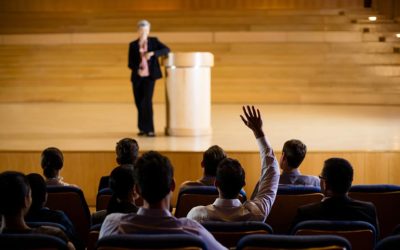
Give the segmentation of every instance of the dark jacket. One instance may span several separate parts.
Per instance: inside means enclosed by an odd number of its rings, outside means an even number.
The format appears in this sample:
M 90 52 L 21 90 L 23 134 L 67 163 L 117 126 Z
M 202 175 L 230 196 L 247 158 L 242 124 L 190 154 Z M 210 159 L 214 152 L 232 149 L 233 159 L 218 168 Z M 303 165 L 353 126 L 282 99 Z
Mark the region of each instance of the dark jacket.
M 302 221 L 311 220 L 341 220 L 364 221 L 369 223 L 373 225 L 376 229 L 377 235 L 379 235 L 379 229 L 375 206 L 372 203 L 355 200 L 347 196 L 341 197 L 328 197 L 319 202 L 314 203 L 303 206 L 298 209 L 297 214 L 293 222 L 292 228 L 298 223 Z
M 165 45 L 159 41 L 156 37 L 148 37 L 148 52 L 154 51 L 154 55 L 150 59 L 148 62 L 149 68 L 149 73 L 151 78 L 156 80 L 162 77 L 162 73 L 159 64 L 158 57 L 165 56 L 169 53 L 170 49 Z M 139 39 L 138 39 L 130 43 L 129 47 L 128 66 L 132 71 L 131 76 L 131 81 L 134 82 L 139 78 L 138 71 L 141 60 L 139 49 Z

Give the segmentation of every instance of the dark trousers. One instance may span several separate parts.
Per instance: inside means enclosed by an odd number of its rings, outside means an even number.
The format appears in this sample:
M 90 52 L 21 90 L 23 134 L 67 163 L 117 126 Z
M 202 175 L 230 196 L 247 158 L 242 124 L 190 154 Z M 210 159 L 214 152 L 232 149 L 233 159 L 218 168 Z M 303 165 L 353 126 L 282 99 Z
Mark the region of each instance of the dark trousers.
M 155 83 L 155 80 L 149 77 L 145 77 L 143 78 L 139 78 L 132 82 L 133 91 L 135 103 L 138 111 L 138 126 L 139 130 L 146 133 L 150 132 L 154 132 L 153 115 L 152 100 Z

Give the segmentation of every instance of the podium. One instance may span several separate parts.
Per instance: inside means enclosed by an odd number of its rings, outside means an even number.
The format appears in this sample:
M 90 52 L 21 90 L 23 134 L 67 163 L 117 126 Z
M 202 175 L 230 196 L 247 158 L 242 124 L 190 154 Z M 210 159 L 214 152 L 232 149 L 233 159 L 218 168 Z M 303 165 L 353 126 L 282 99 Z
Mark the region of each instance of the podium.
M 211 124 L 211 68 L 215 62 L 212 54 L 207 52 L 178 52 L 176 53 L 170 53 L 164 63 L 166 70 L 166 100 L 167 124 L 165 129 L 166 135 L 177 136 L 196 136 L 209 135 L 212 133 Z

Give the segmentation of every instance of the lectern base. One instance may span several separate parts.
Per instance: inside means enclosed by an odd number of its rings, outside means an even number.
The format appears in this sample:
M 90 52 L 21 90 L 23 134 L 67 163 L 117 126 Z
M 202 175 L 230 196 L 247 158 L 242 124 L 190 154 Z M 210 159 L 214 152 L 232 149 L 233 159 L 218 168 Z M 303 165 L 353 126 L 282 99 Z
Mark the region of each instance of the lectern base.
M 173 136 L 205 136 L 210 135 L 212 134 L 212 130 L 211 128 L 201 129 L 193 129 L 175 128 L 165 128 L 165 131 L 166 135 Z

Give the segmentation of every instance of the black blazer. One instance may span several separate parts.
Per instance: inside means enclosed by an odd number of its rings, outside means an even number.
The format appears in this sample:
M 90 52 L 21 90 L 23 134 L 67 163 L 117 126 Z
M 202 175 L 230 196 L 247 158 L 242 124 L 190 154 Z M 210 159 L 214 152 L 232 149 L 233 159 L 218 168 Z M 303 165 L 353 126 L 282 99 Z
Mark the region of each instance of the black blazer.
M 150 59 L 148 63 L 149 65 L 149 72 L 152 79 L 156 80 L 162 77 L 162 73 L 159 64 L 158 57 L 166 55 L 170 52 L 169 48 L 158 40 L 158 38 L 154 37 L 148 37 L 148 52 L 154 51 L 154 55 Z M 130 43 L 129 47 L 128 66 L 132 71 L 131 76 L 131 81 L 134 82 L 140 78 L 138 71 L 141 59 L 139 51 L 139 39 L 138 39 Z
M 376 229 L 377 235 L 379 235 L 379 229 L 375 206 L 370 202 L 365 202 L 352 199 L 347 196 L 342 197 L 332 197 L 324 199 L 323 201 L 310 204 L 298 208 L 297 214 L 292 224 L 292 228 L 298 223 L 302 221 L 309 220 L 341 220 L 364 221 L 369 223 L 373 225 Z

